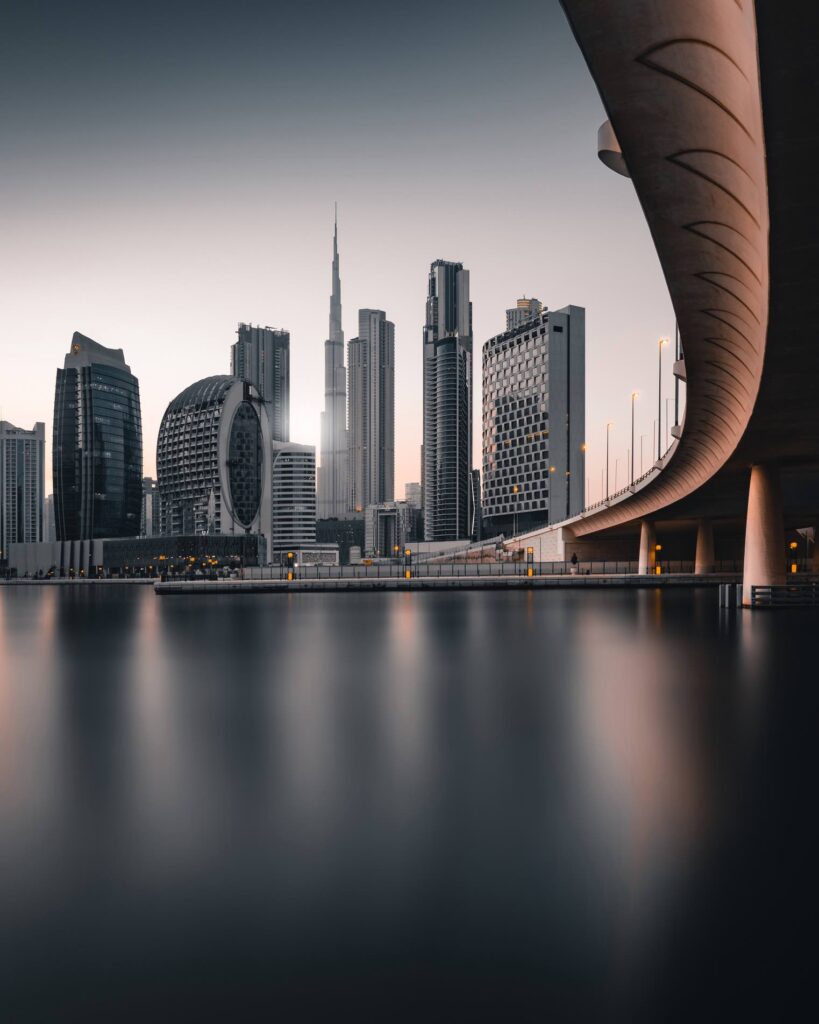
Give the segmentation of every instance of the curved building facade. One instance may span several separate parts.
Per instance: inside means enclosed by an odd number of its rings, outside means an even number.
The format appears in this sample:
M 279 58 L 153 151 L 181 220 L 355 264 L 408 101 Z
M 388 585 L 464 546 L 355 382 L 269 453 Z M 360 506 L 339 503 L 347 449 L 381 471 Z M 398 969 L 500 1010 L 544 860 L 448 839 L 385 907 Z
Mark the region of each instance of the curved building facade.
M 142 441 L 139 384 L 125 362 L 122 350 L 109 349 L 75 331 L 63 369 L 58 369 L 56 380 L 52 453 L 55 526 L 57 540 L 85 540 L 139 536 L 142 492 Z
M 158 491 L 160 502 L 160 533 L 166 535 L 268 533 L 270 518 L 270 425 L 264 402 L 254 386 L 230 376 L 212 376 L 199 381 L 184 390 L 168 405 L 160 427 L 157 448 Z

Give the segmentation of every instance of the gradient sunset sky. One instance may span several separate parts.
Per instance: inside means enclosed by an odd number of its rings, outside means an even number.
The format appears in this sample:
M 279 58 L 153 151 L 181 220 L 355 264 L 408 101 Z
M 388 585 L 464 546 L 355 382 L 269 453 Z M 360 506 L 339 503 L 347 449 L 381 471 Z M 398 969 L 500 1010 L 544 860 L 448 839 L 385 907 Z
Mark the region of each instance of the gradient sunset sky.
M 587 438 L 591 501 L 599 497 L 605 422 L 613 419 L 612 450 L 622 485 L 630 436 L 629 393 L 638 388 L 638 434 L 650 435 L 657 406 L 657 336 L 674 333 L 673 313 L 650 237 L 629 181 L 606 170 L 596 159 L 596 130 L 606 115 L 557 1 L 372 3 L 146 2 L 129 6 L 83 0 L 71 4 L 32 1 L 6 13 L 0 51 L 0 282 L 0 416 L 24 428 L 44 419 L 50 438 L 54 380 L 75 329 L 124 353 L 141 386 L 146 475 L 154 473 L 156 433 L 167 402 L 195 379 L 229 371 L 229 352 L 239 320 L 288 328 L 291 333 L 291 438 L 318 446 L 329 301 L 333 203 L 338 201 L 345 337 L 355 336 L 358 307 L 383 308 L 396 325 L 396 498 L 408 480 L 418 480 L 421 433 L 421 335 L 429 263 L 436 258 L 460 260 L 470 269 L 475 330 L 475 465 L 480 465 L 480 348 L 505 326 L 505 310 L 522 294 L 537 296 L 553 309 L 571 303 L 587 308 Z M 668 353 L 666 395 L 673 394 Z

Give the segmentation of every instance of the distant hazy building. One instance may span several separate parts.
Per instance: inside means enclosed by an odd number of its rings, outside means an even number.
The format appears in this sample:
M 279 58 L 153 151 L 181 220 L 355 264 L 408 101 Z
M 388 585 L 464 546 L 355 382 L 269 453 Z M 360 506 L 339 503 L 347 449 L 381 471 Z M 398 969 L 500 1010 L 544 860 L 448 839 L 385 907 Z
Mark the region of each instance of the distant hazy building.
M 470 528 L 469 499 L 472 462 L 472 310 L 469 295 L 469 273 L 462 264 L 438 260 L 430 268 L 423 346 L 424 535 L 427 541 L 453 540 L 468 537 Z
M 6 421 L 0 421 L 0 562 L 7 560 L 11 543 L 36 543 L 44 540 L 44 478 L 45 424 L 38 421 L 31 430 L 19 428 Z
M 184 390 L 169 403 L 160 426 L 157 447 L 157 487 L 160 503 L 160 534 L 176 536 L 189 535 L 256 533 L 270 535 L 270 428 L 265 404 L 254 386 L 230 376 L 212 376 L 199 381 Z
M 56 536 L 58 540 L 134 537 L 139 534 L 141 509 L 142 441 L 139 384 L 126 363 L 121 349 L 109 349 L 76 332 L 62 370 L 57 371 L 54 412 L 52 457 Z
M 368 506 L 365 511 L 365 554 L 369 557 L 389 558 L 402 556 L 407 544 L 414 539 L 414 526 L 416 510 L 406 502 L 398 501 L 392 501 Z
M 416 509 L 421 511 L 422 505 L 422 490 L 420 482 L 409 482 L 405 484 L 405 501 Z
M 344 514 L 350 508 L 350 492 L 348 476 L 347 403 L 346 369 L 344 363 L 344 335 L 342 327 L 341 288 L 339 268 L 338 233 L 336 219 L 333 242 L 332 287 L 330 303 L 329 336 L 325 343 L 325 394 L 324 409 L 321 415 L 321 463 L 318 473 L 318 510 L 320 518 L 331 518 Z
M 271 558 L 273 552 L 300 548 L 316 544 L 316 467 L 315 450 L 314 446 L 277 442 L 272 442 L 271 478 Z
M 541 314 L 537 319 L 488 340 L 483 347 L 483 517 L 485 534 L 522 532 L 537 525 L 556 522 L 580 513 L 584 506 L 585 448 L 585 309 L 569 305 L 562 309 Z
M 159 501 L 156 481 L 150 477 L 143 477 L 142 486 L 142 506 L 140 528 L 140 537 L 149 537 L 159 534 Z
M 53 494 L 50 494 L 45 497 L 44 506 L 43 541 L 48 543 L 52 543 L 56 541 L 56 533 L 54 517 L 54 503 Z
M 535 298 L 528 298 L 524 297 L 517 300 L 515 307 L 506 310 L 506 329 L 511 330 L 538 317 L 543 312 L 543 305 L 541 301 Z
M 273 440 L 289 441 L 290 345 L 289 331 L 267 327 L 254 327 L 248 324 L 240 323 L 237 330 L 238 339 L 231 349 L 231 375 L 252 384 L 264 402 Z
M 350 341 L 348 346 L 349 390 L 348 468 L 350 479 L 350 508 L 357 509 L 392 499 L 394 492 L 394 325 L 382 310 L 360 309 L 359 314 L 359 336 Z

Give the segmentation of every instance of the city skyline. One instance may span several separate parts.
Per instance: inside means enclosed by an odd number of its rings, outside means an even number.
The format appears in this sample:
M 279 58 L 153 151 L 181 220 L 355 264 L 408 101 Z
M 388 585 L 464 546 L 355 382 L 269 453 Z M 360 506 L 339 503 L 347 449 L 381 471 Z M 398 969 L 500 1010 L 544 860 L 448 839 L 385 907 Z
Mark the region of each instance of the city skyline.
M 291 436 L 318 448 L 333 202 L 337 200 L 344 258 L 345 332 L 351 338 L 358 308 L 385 308 L 396 327 L 396 495 L 420 477 L 422 328 L 427 267 L 437 258 L 461 262 L 471 270 L 476 346 L 503 330 L 505 311 L 522 295 L 536 295 L 552 309 L 573 302 L 587 308 L 589 473 L 594 500 L 607 421 L 615 421 L 612 444 L 626 456 L 630 392 L 657 390 L 652 359 L 657 334 L 673 335 L 673 314 L 648 231 L 629 183 L 607 174 L 595 157 L 595 131 L 605 114 L 560 10 L 523 4 L 514 9 L 529 20 L 535 40 L 524 39 L 507 18 L 480 7 L 464 36 L 486 60 L 503 59 L 509 70 L 489 106 L 477 86 L 480 68 L 457 56 L 446 73 L 447 101 L 427 103 L 430 52 L 415 62 L 416 20 L 410 18 L 383 95 L 373 97 L 357 71 L 334 62 L 338 94 L 328 97 L 325 80 L 306 86 L 293 111 L 282 111 L 262 79 L 262 55 L 251 47 L 224 103 L 250 102 L 246 116 L 227 123 L 225 106 L 185 120 L 178 107 L 187 100 L 200 112 L 214 88 L 197 79 L 204 93 L 195 101 L 152 42 L 118 78 L 103 59 L 99 28 L 90 36 L 91 70 L 67 78 L 63 122 L 77 128 L 82 146 L 58 129 L 32 137 L 25 124 L 54 117 L 45 107 L 42 83 L 11 61 L 0 75 L 14 74 L 16 104 L 5 122 L 16 133 L 2 189 L 7 225 L 0 256 L 9 297 L 0 312 L 0 341 L 5 371 L 0 389 L 1 416 L 25 428 L 45 420 L 50 450 L 51 374 L 75 329 L 127 353 L 142 386 L 146 475 L 155 475 L 155 441 L 164 406 L 190 382 L 188 367 L 195 357 L 198 375 L 229 373 L 228 349 L 239 321 L 280 326 L 292 334 Z M 442 141 L 447 130 L 467 161 L 456 180 L 431 183 L 419 171 L 427 159 L 425 138 Z M 122 105 L 113 135 L 99 100 L 87 104 L 89 90 L 111 79 Z M 167 107 L 133 80 L 153 60 L 158 61 L 158 82 L 167 89 Z M 89 26 L 82 4 L 72 25 L 58 13 L 55 30 L 73 40 Z M 252 139 L 270 159 L 234 166 L 233 151 Z M 362 133 L 383 132 L 378 159 L 359 151 Z M 360 29 L 365 11 L 355 4 L 341 27 L 343 40 Z M 21 40 L 42 29 L 33 15 L 16 14 Z M 643 433 L 652 433 L 655 402 L 638 406 Z M 204 51 L 216 48 L 214 28 L 204 19 Z M 473 418 L 473 465 L 479 463 L 479 425 Z M 558 243 L 544 246 L 532 218 Z M 370 32 L 389 34 L 395 25 L 388 19 Z M 87 108 L 81 125 L 73 119 L 81 99 Z M 47 189 L 39 170 L 51 166 Z M 54 85 L 57 66 L 44 75 Z M 249 232 L 262 242 L 249 247 Z M 318 52 L 330 45 L 322 34 Z

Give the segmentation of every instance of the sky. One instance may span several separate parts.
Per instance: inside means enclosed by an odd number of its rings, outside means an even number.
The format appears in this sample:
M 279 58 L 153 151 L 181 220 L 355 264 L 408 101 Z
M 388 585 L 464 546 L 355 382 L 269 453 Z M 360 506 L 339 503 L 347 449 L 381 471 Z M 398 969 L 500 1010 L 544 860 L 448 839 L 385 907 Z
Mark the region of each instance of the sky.
M 355 336 L 358 307 L 382 308 L 396 325 L 396 498 L 420 476 L 422 331 L 429 264 L 437 258 L 460 261 L 470 269 L 475 346 L 474 463 L 480 465 L 480 347 L 505 327 L 505 308 L 532 294 L 554 309 L 571 303 L 587 308 L 587 469 L 590 501 L 599 499 L 607 422 L 611 420 L 611 475 L 625 484 L 631 392 L 637 389 L 637 437 L 645 433 L 645 469 L 657 406 L 657 336 L 674 334 L 674 315 L 652 242 L 630 182 L 605 169 L 596 158 L 596 131 L 606 114 L 557 0 L 456 0 L 395 5 L 357 0 L 303 4 L 268 2 L 45 2 L 30 1 L 5 15 L 0 47 L 0 417 L 25 428 L 42 419 L 50 438 L 55 376 L 75 330 L 123 351 L 141 387 L 145 475 L 154 475 L 156 435 L 166 405 L 178 392 L 199 378 L 228 371 L 238 321 L 288 328 L 291 335 L 291 440 L 318 445 L 323 393 L 323 344 L 328 332 L 333 206 L 338 201 L 344 330 Z M 669 351 L 664 396 L 673 394 Z

